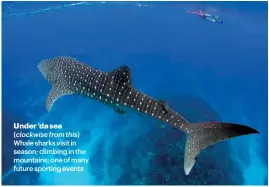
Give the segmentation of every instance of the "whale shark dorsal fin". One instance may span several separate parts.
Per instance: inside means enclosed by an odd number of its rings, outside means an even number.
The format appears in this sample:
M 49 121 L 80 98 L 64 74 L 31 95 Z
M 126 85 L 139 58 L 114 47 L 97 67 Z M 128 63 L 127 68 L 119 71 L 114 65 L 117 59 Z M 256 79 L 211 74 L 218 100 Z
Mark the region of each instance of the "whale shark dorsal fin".
M 167 101 L 161 100 L 159 100 L 159 103 L 163 108 L 166 112 L 169 112 L 168 108 L 168 104 Z
M 112 72 L 115 76 L 115 78 L 118 84 L 123 85 L 129 86 L 129 88 L 132 84 L 132 76 L 130 68 L 127 66 L 120 66 L 120 67 L 112 71 Z
M 52 86 L 52 88 L 49 93 L 47 97 L 46 103 L 46 107 L 47 111 L 50 111 L 55 101 L 61 97 L 65 95 L 69 95 L 74 93 L 71 91 L 66 90 L 63 86 L 59 84 L 56 84 Z

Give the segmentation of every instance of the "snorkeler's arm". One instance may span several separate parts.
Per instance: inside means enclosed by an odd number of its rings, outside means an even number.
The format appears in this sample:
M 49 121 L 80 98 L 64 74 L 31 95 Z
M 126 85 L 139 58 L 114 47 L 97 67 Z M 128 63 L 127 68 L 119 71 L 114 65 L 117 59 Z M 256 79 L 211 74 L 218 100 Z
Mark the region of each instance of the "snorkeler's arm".
M 198 14 L 198 12 L 197 11 L 193 12 L 187 11 L 187 13 L 194 14 Z

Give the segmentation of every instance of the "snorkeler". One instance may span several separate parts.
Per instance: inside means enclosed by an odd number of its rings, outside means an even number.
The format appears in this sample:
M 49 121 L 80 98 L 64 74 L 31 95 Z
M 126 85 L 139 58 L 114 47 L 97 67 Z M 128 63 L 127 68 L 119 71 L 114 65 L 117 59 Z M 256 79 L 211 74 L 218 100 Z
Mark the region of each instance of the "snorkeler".
M 203 10 L 199 10 L 199 11 L 192 12 L 188 11 L 186 12 L 190 14 L 195 14 L 199 16 L 200 16 L 200 17 L 205 19 L 206 17 L 206 15 L 201 11 Z
M 215 23 L 223 23 L 223 20 L 220 19 L 220 16 L 215 16 L 205 13 L 201 10 L 200 10 L 193 12 L 187 11 L 187 13 L 191 14 L 195 14 L 199 16 L 204 19 L 206 19 Z

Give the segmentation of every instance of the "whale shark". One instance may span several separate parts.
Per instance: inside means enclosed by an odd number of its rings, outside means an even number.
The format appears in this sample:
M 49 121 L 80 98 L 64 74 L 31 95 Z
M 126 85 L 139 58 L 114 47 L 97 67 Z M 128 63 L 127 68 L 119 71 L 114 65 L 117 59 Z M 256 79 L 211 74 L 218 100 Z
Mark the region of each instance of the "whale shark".
M 195 163 L 200 152 L 210 146 L 218 142 L 243 135 L 258 133 L 258 131 L 250 127 L 244 125 L 232 123 L 217 121 L 202 122 L 196 123 L 191 123 L 170 107 L 166 101 L 156 99 L 138 90 L 133 86 L 132 77 L 132 72 L 128 66 L 120 66 L 109 72 L 104 72 L 88 65 L 72 57 L 62 56 L 58 56 L 42 60 L 38 65 L 38 69 L 46 80 L 52 85 L 52 89 L 50 91 L 46 100 L 46 108 L 48 112 L 50 112 L 56 100 L 63 96 L 70 95 L 81 95 L 114 107 L 115 111 L 119 113 L 123 112 L 121 108 L 124 107 L 132 109 L 139 113 L 146 114 L 187 134 L 184 157 L 184 170 L 186 175 L 188 176 Z

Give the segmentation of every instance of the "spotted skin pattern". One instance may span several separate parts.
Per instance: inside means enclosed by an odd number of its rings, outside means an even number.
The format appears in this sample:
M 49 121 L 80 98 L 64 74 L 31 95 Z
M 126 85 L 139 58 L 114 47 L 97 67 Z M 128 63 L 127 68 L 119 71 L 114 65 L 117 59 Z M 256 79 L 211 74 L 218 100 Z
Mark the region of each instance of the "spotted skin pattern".
M 71 57 L 60 56 L 41 61 L 38 65 L 38 68 L 45 78 L 52 86 L 52 88 L 47 98 L 46 105 L 47 110 L 50 111 L 53 105 L 57 99 L 63 96 L 73 94 L 85 96 L 116 107 L 121 106 L 131 108 L 136 111 L 150 116 L 170 125 L 173 127 L 182 131 L 189 135 L 187 138 L 184 159 L 184 170 L 186 175 L 189 174 L 195 162 L 200 151 L 220 141 L 237 136 L 255 133 L 259 133 L 255 129 L 242 125 L 220 122 L 207 122 L 191 124 L 179 114 L 175 111 L 171 109 L 165 101 L 155 99 L 139 91 L 133 87 L 131 69 L 127 66 L 122 66 L 110 72 L 103 72 L 94 68 Z

